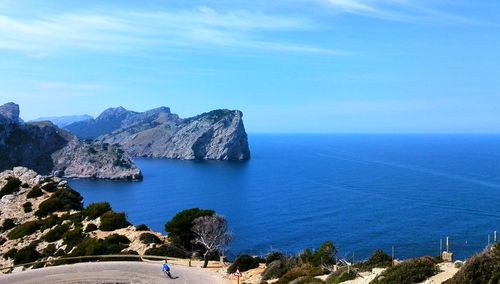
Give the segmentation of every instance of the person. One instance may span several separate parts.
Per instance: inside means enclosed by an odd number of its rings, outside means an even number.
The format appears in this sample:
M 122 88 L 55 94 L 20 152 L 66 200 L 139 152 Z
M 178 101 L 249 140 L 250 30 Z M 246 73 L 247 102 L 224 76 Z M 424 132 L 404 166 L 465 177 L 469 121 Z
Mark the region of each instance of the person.
M 173 278 L 170 272 L 170 268 L 168 264 L 167 259 L 165 259 L 162 269 L 162 270 L 169 278 L 173 279 Z

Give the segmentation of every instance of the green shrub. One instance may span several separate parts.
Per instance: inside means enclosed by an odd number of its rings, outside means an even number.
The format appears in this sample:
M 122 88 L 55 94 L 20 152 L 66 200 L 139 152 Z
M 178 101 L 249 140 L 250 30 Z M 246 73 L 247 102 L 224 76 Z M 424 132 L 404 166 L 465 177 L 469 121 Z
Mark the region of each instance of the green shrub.
M 331 264 L 335 264 L 336 260 L 335 258 L 336 254 L 336 249 L 332 241 L 327 241 L 322 244 L 318 250 L 307 249 L 300 255 L 300 259 L 305 263 L 309 263 L 313 266 L 320 266 L 324 264 L 328 265 Z
M 195 237 L 193 232 L 191 230 L 194 220 L 200 217 L 205 216 L 212 216 L 215 212 L 212 210 L 202 210 L 198 208 L 193 208 L 191 209 L 185 210 L 178 213 L 169 221 L 165 225 L 165 231 L 169 233 L 169 239 L 176 245 L 188 250 L 192 248 L 192 241 Z
M 22 248 L 18 250 L 13 259 L 14 259 L 14 263 L 15 265 L 27 263 L 36 261 L 40 256 L 40 253 L 37 251 L 35 246 L 30 246 Z
M 41 226 L 41 230 L 44 230 L 49 229 L 56 225 L 59 221 L 60 218 L 56 215 L 53 214 L 41 220 L 42 225 Z
M 259 267 L 259 258 L 255 258 L 251 256 L 246 254 L 241 254 L 243 255 L 238 256 L 234 262 L 228 267 L 227 272 L 230 274 L 235 273 L 238 267 L 239 267 L 241 273 L 242 272 Z
M 406 284 L 417 283 L 421 282 L 430 277 L 436 274 L 439 270 L 437 266 L 435 261 L 430 257 L 421 257 L 421 258 L 409 260 L 401 263 L 394 266 L 390 267 L 372 281 L 371 284 Z
M 16 225 L 13 219 L 8 218 L 6 219 L 5 219 L 2 225 L 2 231 L 6 231 L 10 229 L 15 227 Z
M 45 216 L 51 213 L 58 211 L 81 210 L 83 209 L 82 203 L 82 199 L 83 199 L 79 193 L 71 189 L 67 188 L 68 189 L 60 189 L 55 192 L 51 197 L 44 201 L 40 204 L 39 209 L 36 213 L 37 216 Z
M 87 238 L 82 241 L 78 244 L 70 255 L 71 256 L 79 256 L 98 255 L 115 254 L 119 253 L 124 249 L 128 247 L 130 240 L 124 236 L 114 234 L 109 236 L 103 240 L 101 239 Z
M 18 250 L 15 248 L 13 248 L 11 249 L 5 253 L 4 252 L 3 258 L 6 259 L 13 259 L 17 253 Z
M 145 224 L 141 224 L 136 227 L 136 231 L 149 231 L 150 229 Z
M 99 229 L 103 231 L 112 231 L 118 229 L 127 227 L 131 225 L 127 220 L 125 214 L 126 213 L 117 213 L 110 211 L 108 211 L 101 216 L 101 223 Z
M 65 232 L 63 236 L 63 240 L 65 244 L 66 244 L 71 248 L 76 245 L 83 240 L 84 236 L 83 231 L 81 227 L 77 227 L 72 230 Z
M 358 273 L 355 269 L 346 269 L 348 268 L 344 266 L 335 272 L 331 274 L 325 279 L 325 283 L 330 284 L 336 284 L 350 280 L 351 280 L 355 279 Z
M 41 224 L 37 221 L 30 221 L 17 226 L 12 231 L 11 230 L 7 236 L 10 239 L 18 239 L 28 235 L 30 235 L 37 231 L 39 228 L 40 230 Z
M 299 267 L 296 267 L 291 269 L 282 276 L 276 283 L 281 284 L 288 283 L 300 277 L 307 276 L 315 277 L 323 274 L 323 269 L 318 267 L 314 267 L 309 264 L 306 264 Z
M 388 255 L 384 252 L 381 250 L 376 250 L 367 261 L 361 262 L 354 265 L 355 268 L 357 268 L 362 271 L 370 271 L 374 268 L 378 268 L 389 267 L 392 265 L 392 257 Z
M 266 257 L 266 265 L 268 265 L 274 261 L 276 260 L 280 260 L 284 258 L 284 255 L 282 253 L 274 251 L 276 252 L 274 252 L 269 253 Z
M 50 257 L 54 256 L 57 250 L 55 244 L 49 244 L 42 252 L 42 257 Z
M 42 190 L 38 186 L 34 186 L 27 194 L 27 198 L 36 198 L 42 196 L 43 194 Z
M 90 232 L 94 231 L 98 229 L 97 225 L 92 223 L 89 223 L 86 227 L 85 232 Z
M 310 276 L 303 276 L 296 278 L 293 282 L 293 284 L 309 284 L 320 283 L 324 283 L 321 279 L 317 279 L 317 278 Z
M 7 240 L 8 239 L 3 238 L 5 237 L 0 237 L 0 246 L 4 244 Z
M 145 251 L 145 255 L 150 255 L 167 257 L 184 258 L 188 258 L 189 254 L 184 250 L 174 245 L 169 245 L 165 244 L 160 246 L 151 248 Z
M 101 203 L 94 203 L 90 204 L 84 209 L 83 214 L 90 220 L 96 219 L 105 213 L 109 211 L 111 211 L 111 207 L 109 203 L 107 202 L 103 202 Z
M 443 283 L 448 284 L 462 284 L 491 283 L 500 283 L 500 243 L 480 254 L 474 256 L 469 259 L 463 264 L 458 272 L 450 279 Z
M 55 227 L 44 235 L 43 238 L 44 240 L 48 242 L 53 242 L 62 239 L 64 234 L 68 231 L 69 227 L 68 223 L 63 225 L 59 225 Z
M 6 178 L 7 182 L 0 190 L 0 198 L 4 196 L 4 195 L 8 195 L 13 193 L 19 191 L 20 187 L 22 183 L 18 178 L 12 177 L 8 177 Z
M 160 239 L 155 235 L 151 233 L 142 233 L 139 237 L 140 241 L 144 244 L 149 244 L 153 243 L 156 244 L 160 244 L 162 243 Z
M 24 212 L 27 213 L 31 212 L 32 210 L 32 203 L 28 201 L 29 202 L 26 202 L 22 205 L 23 207 Z
M 74 224 L 75 227 L 82 227 L 83 215 L 81 212 L 79 212 L 72 214 L 66 213 L 61 216 L 59 220 L 59 224 L 63 224 L 62 223 L 67 220 Z
M 47 192 L 51 192 L 51 193 L 56 191 L 57 189 L 58 183 L 57 183 L 50 178 L 49 177 L 41 187 L 41 189 L 42 189 Z

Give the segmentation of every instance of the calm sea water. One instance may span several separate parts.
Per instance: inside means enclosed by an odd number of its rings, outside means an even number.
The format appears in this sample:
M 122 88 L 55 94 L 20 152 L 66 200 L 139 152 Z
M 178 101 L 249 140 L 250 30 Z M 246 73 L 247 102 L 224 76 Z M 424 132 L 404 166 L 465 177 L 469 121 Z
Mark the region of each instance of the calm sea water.
M 137 163 L 143 171 L 145 181 L 132 183 L 88 180 L 72 180 L 70 184 L 84 196 L 85 203 L 104 201 L 110 202 L 115 210 L 127 212 L 129 219 L 135 224 L 145 223 L 154 230 L 163 231 L 164 223 L 181 210 L 194 207 L 214 209 L 227 217 L 235 237 L 230 249 L 231 254 L 246 253 L 263 254 L 275 249 L 293 253 L 307 247 L 316 247 L 326 240 L 333 240 L 341 255 L 360 259 L 368 257 L 373 250 L 382 249 L 389 253 L 394 245 L 397 258 L 439 254 L 439 240 L 449 235 L 452 250 L 458 258 L 464 258 L 483 249 L 494 230 L 500 230 L 500 136 L 486 135 L 250 135 L 252 157 L 250 161 L 237 163 L 210 161 L 203 162 L 149 159 L 136 159 Z

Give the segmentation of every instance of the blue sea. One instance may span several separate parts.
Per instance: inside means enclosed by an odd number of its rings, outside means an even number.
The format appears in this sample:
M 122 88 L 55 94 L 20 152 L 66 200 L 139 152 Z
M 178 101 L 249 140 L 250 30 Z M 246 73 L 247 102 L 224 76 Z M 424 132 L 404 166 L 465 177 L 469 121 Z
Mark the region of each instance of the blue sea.
M 108 201 L 116 211 L 124 211 L 134 224 L 146 223 L 152 229 L 163 232 L 165 222 L 169 220 L 179 211 L 194 207 L 214 209 L 228 219 L 234 237 L 228 256 L 246 253 L 261 255 L 273 250 L 295 253 L 307 247 L 316 247 L 326 240 L 333 240 L 339 252 L 338 256 L 359 260 L 367 258 L 376 249 L 381 249 L 390 254 L 393 245 L 396 258 L 403 259 L 418 256 L 439 254 L 440 239 L 450 237 L 450 248 L 456 258 L 462 259 L 484 249 L 494 230 L 500 231 L 500 136 L 496 135 L 249 135 L 252 159 L 246 162 L 186 161 L 138 158 L 136 162 L 143 172 L 144 182 L 120 182 L 89 180 L 71 180 L 71 185 L 84 196 L 84 203 Z

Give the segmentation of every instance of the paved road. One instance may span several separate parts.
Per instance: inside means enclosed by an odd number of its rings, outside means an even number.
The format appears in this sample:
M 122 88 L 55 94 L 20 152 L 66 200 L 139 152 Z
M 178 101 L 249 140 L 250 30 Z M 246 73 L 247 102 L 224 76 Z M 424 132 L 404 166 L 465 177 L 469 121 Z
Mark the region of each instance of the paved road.
M 173 275 L 179 278 L 172 280 L 164 276 L 161 270 L 161 262 L 121 262 L 104 262 L 82 263 L 37 269 L 0 276 L 0 284 L 15 283 L 27 284 L 28 283 L 56 283 L 67 284 L 72 283 L 91 284 L 120 284 L 143 283 L 202 283 L 227 284 L 231 282 L 222 278 L 215 272 L 197 267 L 191 267 L 171 265 Z

